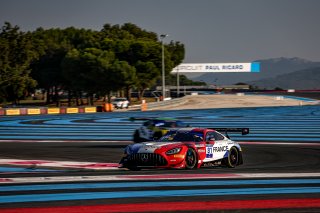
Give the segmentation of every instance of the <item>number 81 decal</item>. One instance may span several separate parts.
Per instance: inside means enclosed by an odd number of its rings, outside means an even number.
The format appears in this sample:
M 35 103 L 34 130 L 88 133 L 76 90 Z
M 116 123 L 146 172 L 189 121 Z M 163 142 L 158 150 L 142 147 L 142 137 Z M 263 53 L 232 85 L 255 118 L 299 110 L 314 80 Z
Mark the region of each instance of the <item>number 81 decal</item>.
M 213 147 L 206 147 L 206 158 L 213 158 Z

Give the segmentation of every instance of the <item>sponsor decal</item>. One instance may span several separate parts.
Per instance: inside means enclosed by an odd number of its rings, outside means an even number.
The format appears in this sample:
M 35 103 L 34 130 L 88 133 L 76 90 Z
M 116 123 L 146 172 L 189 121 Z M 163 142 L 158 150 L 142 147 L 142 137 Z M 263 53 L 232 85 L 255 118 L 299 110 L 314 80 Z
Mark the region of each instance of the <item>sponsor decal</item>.
M 6 109 L 6 115 L 20 115 L 20 109 Z
M 67 111 L 65 112 L 70 113 L 78 113 L 79 111 L 79 109 L 77 108 L 67 108 Z
M 201 72 L 207 72 L 211 73 L 216 72 L 259 72 L 260 70 L 260 63 L 258 62 L 254 62 L 250 63 L 246 62 L 248 63 L 183 63 L 176 67 L 172 70 L 172 73 L 179 73 L 177 72 L 189 73 L 194 72 L 192 73 Z
M 218 146 L 216 147 L 206 147 L 206 158 L 213 158 L 213 154 L 216 152 L 224 152 L 228 151 L 228 146 Z
M 228 150 L 228 146 L 222 146 L 218 147 L 213 147 L 213 152 L 224 152 Z
M 48 109 L 47 113 L 50 114 L 59 114 L 60 113 L 60 109 L 58 108 L 48 108 Z
M 41 114 L 40 109 L 30 108 L 32 109 L 27 109 L 27 114 L 31 115 L 40 114 L 40 112 Z
M 85 107 L 85 113 L 95 113 L 96 111 L 96 107 Z
M 207 147 L 206 150 L 206 158 L 213 158 L 213 147 Z

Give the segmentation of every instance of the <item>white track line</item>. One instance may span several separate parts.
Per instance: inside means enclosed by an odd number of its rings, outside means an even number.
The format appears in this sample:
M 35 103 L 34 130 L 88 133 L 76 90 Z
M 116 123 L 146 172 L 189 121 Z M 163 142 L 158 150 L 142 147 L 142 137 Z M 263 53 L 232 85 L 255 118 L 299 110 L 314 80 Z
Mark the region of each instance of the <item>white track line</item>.
M 104 170 L 117 169 L 118 165 L 117 163 L 113 163 L 93 162 L 85 162 L 67 161 L 63 161 L 43 160 L 33 160 L 13 159 L 0 159 L 0 164 L 5 165 L 11 165 L 29 167 L 35 168 L 38 167 L 47 167 L 70 168 L 85 169 L 100 170 Z

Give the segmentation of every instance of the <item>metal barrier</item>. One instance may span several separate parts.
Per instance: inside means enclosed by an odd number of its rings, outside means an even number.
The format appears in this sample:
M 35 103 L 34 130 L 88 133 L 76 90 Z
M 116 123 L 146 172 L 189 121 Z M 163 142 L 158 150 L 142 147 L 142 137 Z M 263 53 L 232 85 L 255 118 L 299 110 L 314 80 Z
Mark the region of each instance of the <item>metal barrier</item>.
M 186 102 L 185 98 L 175 98 L 177 99 L 165 100 L 167 101 L 154 102 L 148 103 L 148 110 L 152 110 L 154 109 L 164 107 L 162 106 L 175 105 L 181 104 L 185 102 Z

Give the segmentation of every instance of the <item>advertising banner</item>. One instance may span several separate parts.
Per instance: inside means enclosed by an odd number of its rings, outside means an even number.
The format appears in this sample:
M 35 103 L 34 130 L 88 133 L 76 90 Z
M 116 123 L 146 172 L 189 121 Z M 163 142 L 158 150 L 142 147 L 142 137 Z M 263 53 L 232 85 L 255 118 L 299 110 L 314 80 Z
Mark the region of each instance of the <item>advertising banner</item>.
M 216 73 L 221 72 L 219 73 L 228 72 L 260 72 L 260 63 L 256 62 L 251 62 L 253 63 L 183 63 L 173 69 L 172 73 L 182 72 L 183 73 L 195 73 L 199 72 L 208 73 Z

